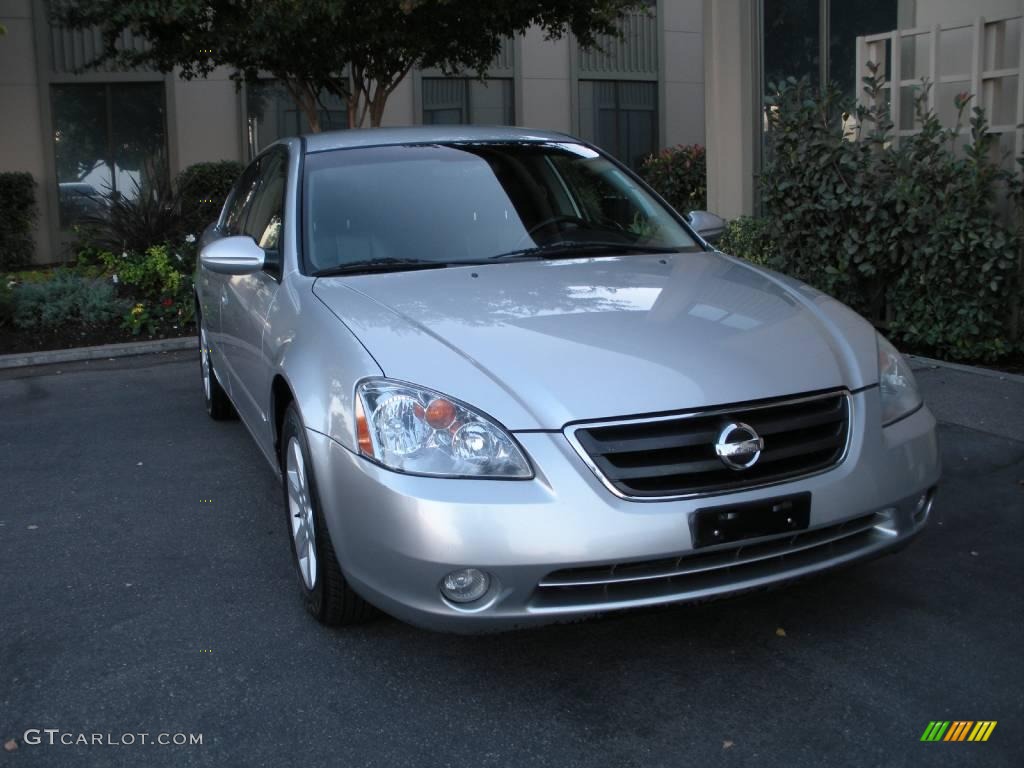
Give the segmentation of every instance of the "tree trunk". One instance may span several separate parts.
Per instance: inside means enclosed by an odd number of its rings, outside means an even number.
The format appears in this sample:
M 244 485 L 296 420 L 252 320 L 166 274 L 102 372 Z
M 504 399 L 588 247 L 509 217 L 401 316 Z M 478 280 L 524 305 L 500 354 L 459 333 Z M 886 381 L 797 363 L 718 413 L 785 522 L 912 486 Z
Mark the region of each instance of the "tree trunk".
M 382 88 L 378 87 L 370 104 L 369 109 L 371 127 L 380 127 L 389 92 Z
M 321 132 L 320 116 L 318 100 L 309 83 L 285 79 L 285 85 L 293 100 L 307 118 L 312 134 Z

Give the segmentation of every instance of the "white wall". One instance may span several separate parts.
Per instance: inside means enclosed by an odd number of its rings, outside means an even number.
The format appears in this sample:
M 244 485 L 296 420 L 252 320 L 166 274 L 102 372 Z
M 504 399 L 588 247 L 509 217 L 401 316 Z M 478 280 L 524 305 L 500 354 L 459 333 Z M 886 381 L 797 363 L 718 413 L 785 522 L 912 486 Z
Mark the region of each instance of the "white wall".
M 516 114 L 516 122 L 521 125 L 535 128 L 570 132 L 572 128 L 572 96 L 570 90 L 570 62 L 571 48 L 567 38 L 555 41 L 545 40 L 542 31 L 532 27 L 522 38 L 516 54 L 521 74 L 516 87 L 521 89 L 522 114 Z
M 665 145 L 705 143 L 705 83 L 703 29 L 703 3 L 699 0 L 664 0 L 661 7 L 663 23 L 662 52 L 663 89 L 660 97 Z
M 970 22 L 979 15 L 990 19 L 1000 17 L 1021 14 L 1024 10 L 1024 0 L 902 0 L 900 7 L 901 26 L 907 10 L 914 21 L 912 26 L 950 25 Z
M 0 21 L 7 29 L 7 35 L 0 38 L 0 171 L 29 171 L 37 182 L 36 197 L 40 217 L 36 232 L 36 260 L 40 262 L 53 261 L 47 193 L 44 137 L 42 129 L 31 4 L 30 0 L 0 0 Z
M 240 99 L 227 68 L 218 68 L 205 79 L 183 80 L 176 76 L 166 78 L 169 139 L 171 151 L 172 174 L 196 162 L 246 159 L 242 142 L 243 117 L 240 113 Z

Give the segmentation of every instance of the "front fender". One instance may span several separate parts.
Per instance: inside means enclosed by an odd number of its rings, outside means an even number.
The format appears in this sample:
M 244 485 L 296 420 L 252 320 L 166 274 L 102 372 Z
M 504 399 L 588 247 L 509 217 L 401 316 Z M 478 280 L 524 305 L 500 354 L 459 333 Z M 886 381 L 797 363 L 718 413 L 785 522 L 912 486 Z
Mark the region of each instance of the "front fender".
M 328 436 L 347 448 L 355 452 L 354 387 L 359 379 L 369 376 L 382 376 L 383 371 L 350 329 L 313 294 L 312 287 L 316 279 L 292 271 L 286 277 L 270 314 L 264 339 L 274 375 L 270 378 L 266 400 L 272 413 L 274 400 L 273 382 L 282 377 L 290 388 L 304 424 L 307 428 Z

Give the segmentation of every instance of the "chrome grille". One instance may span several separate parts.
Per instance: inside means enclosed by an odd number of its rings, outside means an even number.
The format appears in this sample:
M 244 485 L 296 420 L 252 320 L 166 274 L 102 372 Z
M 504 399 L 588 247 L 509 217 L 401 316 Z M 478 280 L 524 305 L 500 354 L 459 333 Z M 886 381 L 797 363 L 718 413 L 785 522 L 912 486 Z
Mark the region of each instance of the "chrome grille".
M 883 512 L 861 516 L 838 524 L 738 546 L 659 559 L 563 569 L 550 573 L 540 581 L 530 604 L 537 609 L 584 606 L 666 597 L 682 600 L 709 597 L 731 588 L 742 589 L 753 583 L 774 581 L 868 554 L 892 540 L 880 527 L 892 524 L 890 515 Z
M 849 435 L 849 395 L 844 391 L 674 415 L 570 426 L 565 434 L 601 480 L 618 495 L 629 498 L 685 497 L 728 492 L 761 486 L 818 473 L 837 464 L 844 456 Z M 715 453 L 714 444 L 722 428 L 734 420 L 750 425 L 765 441 L 759 460 L 750 468 L 736 471 L 727 467 Z

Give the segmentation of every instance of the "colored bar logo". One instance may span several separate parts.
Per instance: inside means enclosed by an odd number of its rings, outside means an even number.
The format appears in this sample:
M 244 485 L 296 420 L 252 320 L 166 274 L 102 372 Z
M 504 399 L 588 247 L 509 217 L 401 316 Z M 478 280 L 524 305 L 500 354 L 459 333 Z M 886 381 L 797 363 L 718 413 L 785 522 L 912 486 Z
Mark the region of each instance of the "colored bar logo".
M 930 721 L 920 739 L 923 742 L 951 741 L 960 742 L 966 741 L 977 742 L 988 741 L 998 721 Z

